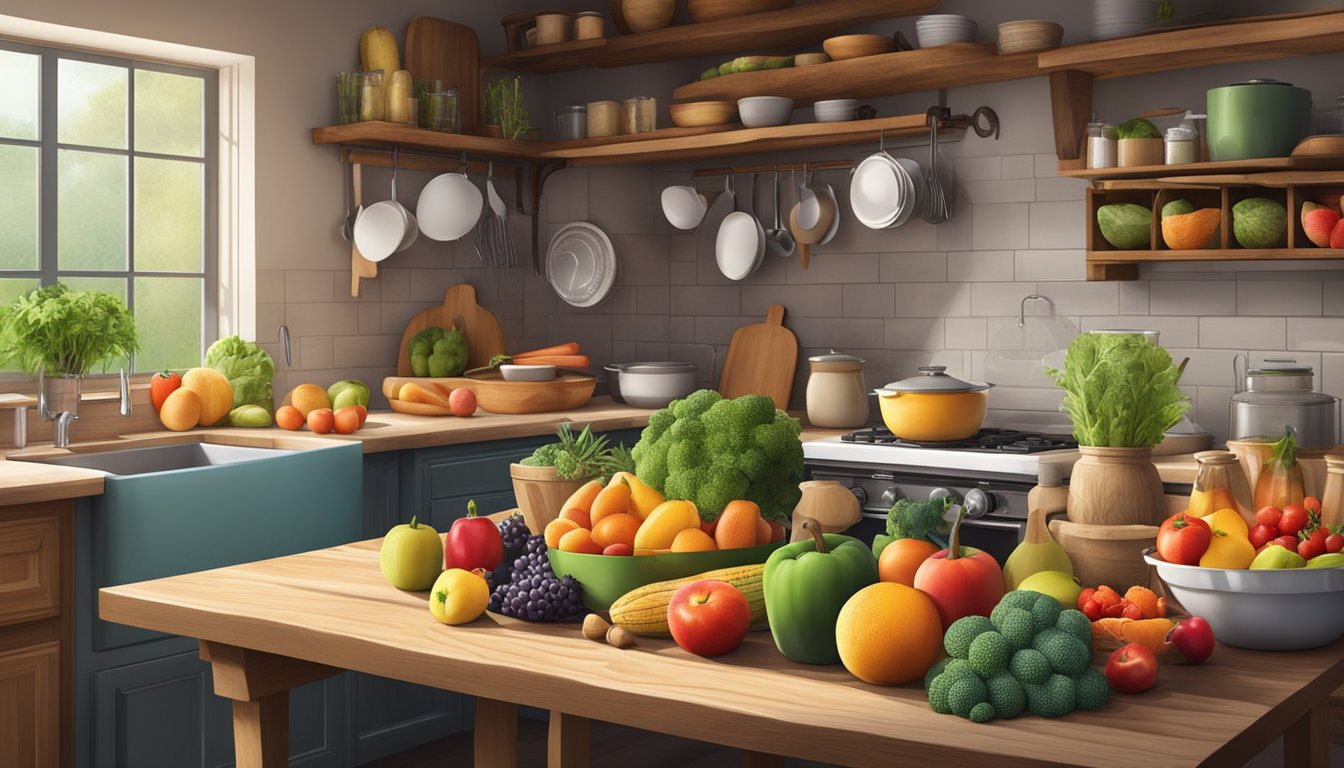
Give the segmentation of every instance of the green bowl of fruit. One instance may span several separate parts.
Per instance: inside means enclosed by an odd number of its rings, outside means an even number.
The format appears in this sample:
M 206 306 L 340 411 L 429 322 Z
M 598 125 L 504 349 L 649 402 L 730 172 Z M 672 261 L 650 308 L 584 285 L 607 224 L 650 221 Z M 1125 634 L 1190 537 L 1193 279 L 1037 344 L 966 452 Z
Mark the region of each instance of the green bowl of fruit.
M 592 611 L 605 611 L 619 598 L 631 590 L 655 582 L 683 578 L 718 569 L 764 563 L 772 552 L 788 542 L 782 540 L 763 545 L 701 552 L 677 552 L 632 556 L 608 555 L 565 552 L 552 547 L 547 553 L 553 570 L 557 577 L 572 576 L 581 586 L 584 605 Z

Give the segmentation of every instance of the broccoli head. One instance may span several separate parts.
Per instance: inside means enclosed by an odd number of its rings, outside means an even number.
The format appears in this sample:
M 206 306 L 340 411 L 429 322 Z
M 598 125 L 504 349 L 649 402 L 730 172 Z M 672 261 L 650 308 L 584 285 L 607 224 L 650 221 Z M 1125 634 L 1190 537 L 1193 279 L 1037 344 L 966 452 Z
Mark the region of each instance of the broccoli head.
M 980 635 L 995 629 L 990 620 L 982 616 L 972 615 L 955 620 L 948 628 L 945 634 L 944 643 L 945 649 L 949 655 L 957 659 L 968 659 L 972 642 Z
M 1080 674 L 1073 676 L 1075 687 L 1075 694 L 1077 708 L 1081 710 L 1095 709 L 1105 704 L 1109 698 L 1111 690 L 1110 686 L 1105 676 L 1095 668 L 1089 667 Z
M 1004 671 L 996 674 L 986 681 L 990 704 L 992 704 L 998 717 L 1009 719 L 1016 717 L 1026 708 L 1026 695 L 1021 683 L 1008 672 Z
M 727 504 L 736 499 L 749 499 L 760 506 L 764 517 L 787 521 L 800 496 L 797 484 L 803 475 L 800 422 L 775 408 L 771 398 L 752 395 L 727 400 L 713 390 L 700 390 L 651 415 L 650 421 L 632 452 L 639 479 L 662 492 L 667 499 L 682 499 L 694 502 L 704 520 L 715 520 Z
M 1006 669 L 1013 651 L 1008 642 L 999 632 L 993 630 L 979 634 L 972 642 L 969 648 L 968 659 L 971 666 L 977 674 L 984 678 L 988 678 Z
M 1042 684 L 1029 683 L 1024 686 L 1027 696 L 1028 708 L 1033 714 L 1045 718 L 1060 717 L 1068 714 L 1076 708 L 1076 692 L 1073 680 L 1063 675 L 1053 674 Z
M 924 501 L 914 501 L 907 499 L 900 499 L 892 507 L 887 516 L 887 533 L 894 538 L 912 538 L 929 540 L 941 548 L 948 546 L 945 537 L 951 528 L 944 517 L 948 503 L 947 499 L 932 499 Z

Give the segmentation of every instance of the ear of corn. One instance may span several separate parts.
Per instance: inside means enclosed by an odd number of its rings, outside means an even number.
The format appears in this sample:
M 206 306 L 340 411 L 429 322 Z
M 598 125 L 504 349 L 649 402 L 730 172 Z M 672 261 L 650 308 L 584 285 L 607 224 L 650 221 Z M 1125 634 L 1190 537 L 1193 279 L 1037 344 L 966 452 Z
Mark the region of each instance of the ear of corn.
M 753 625 L 765 620 L 766 613 L 762 582 L 764 564 L 755 564 L 715 570 L 684 578 L 653 583 L 631 590 L 610 606 L 609 611 L 612 623 L 638 635 L 664 637 L 671 637 L 666 613 L 672 597 L 681 586 L 702 580 L 720 580 L 734 585 L 744 594 L 751 609 L 751 617 Z

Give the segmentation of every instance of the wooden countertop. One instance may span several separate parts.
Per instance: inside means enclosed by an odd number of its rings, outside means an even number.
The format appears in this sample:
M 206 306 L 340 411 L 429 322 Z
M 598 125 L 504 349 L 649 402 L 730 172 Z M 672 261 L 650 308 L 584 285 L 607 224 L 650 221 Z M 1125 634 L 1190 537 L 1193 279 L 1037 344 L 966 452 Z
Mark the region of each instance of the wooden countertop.
M 35 503 L 97 495 L 102 495 L 104 488 L 104 473 L 80 468 L 64 467 L 20 461 L 0 461 L 0 506 Z
M 666 640 L 640 638 L 635 649 L 620 650 L 582 638 L 578 624 L 529 624 L 489 614 L 465 626 L 437 625 L 426 608 L 426 592 L 401 592 L 387 585 L 378 568 L 379 539 L 298 555 L 100 590 L 99 608 L 102 619 L 476 695 L 695 738 L 744 749 L 852 766 L 915 764 L 941 766 L 993 763 L 1003 766 L 1238 766 L 1290 726 L 1324 713 L 1326 699 L 1344 680 L 1344 641 L 1308 652 L 1266 654 L 1219 646 L 1205 665 L 1164 665 L 1156 691 L 1140 696 L 1115 695 L 1103 708 L 1052 721 L 1030 716 L 980 725 L 930 711 L 920 684 L 882 688 L 861 683 L 840 667 L 793 664 L 778 653 L 768 632 L 751 633 L 742 648 L 712 660 L 692 656 Z

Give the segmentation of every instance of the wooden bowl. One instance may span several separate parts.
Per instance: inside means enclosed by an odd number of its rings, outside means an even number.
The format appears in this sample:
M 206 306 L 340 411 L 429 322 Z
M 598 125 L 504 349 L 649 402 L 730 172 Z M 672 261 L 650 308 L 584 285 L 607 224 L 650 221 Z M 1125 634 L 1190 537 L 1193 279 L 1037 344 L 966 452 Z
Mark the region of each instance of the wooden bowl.
M 1291 154 L 1292 157 L 1339 157 L 1344 156 L 1344 135 L 1338 134 L 1323 134 L 1310 136 L 1302 140 L 1293 150 Z
M 853 34 L 834 37 L 827 39 L 823 42 L 823 48 L 833 61 L 856 58 L 892 52 L 896 47 L 895 41 L 889 37 L 873 34 Z
M 698 23 L 707 22 L 782 9 L 793 5 L 793 0 L 688 0 L 688 9 L 691 19 Z
M 734 103 L 727 101 L 709 100 L 669 105 L 668 112 L 673 124 L 678 127 L 693 127 L 712 126 L 735 122 L 737 110 Z
M 676 0 L 623 0 L 620 7 L 623 19 L 633 33 L 652 31 L 668 27 L 672 22 L 676 8 Z
M 1055 540 L 1067 553 L 1074 566 L 1074 576 L 1085 585 L 1106 584 L 1121 588 L 1115 585 L 1141 585 L 1153 588 L 1158 583 L 1155 575 L 1142 557 L 1142 550 L 1155 545 L 1158 527 L 1149 525 L 1091 525 L 1075 523 L 1064 519 L 1055 519 L 1048 525 Z
M 794 58 L 795 67 L 799 67 L 808 66 L 830 62 L 832 57 L 825 53 L 810 52 L 810 53 L 797 54 Z
M 997 48 L 999 54 L 1005 54 L 1047 50 L 1059 47 L 1064 31 L 1062 26 L 1054 22 L 1042 20 L 1018 20 L 999 24 Z

